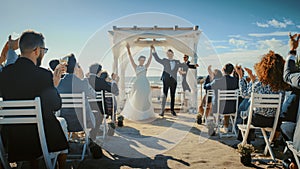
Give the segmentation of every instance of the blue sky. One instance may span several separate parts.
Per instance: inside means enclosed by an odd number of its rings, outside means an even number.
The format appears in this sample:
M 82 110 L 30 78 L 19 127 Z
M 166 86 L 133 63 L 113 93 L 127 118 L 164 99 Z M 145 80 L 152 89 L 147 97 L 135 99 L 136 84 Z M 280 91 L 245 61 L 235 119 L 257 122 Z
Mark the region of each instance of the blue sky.
M 300 32 L 300 0 L 253 0 L 235 1 L 213 0 L 208 1 L 200 0 L 186 0 L 182 1 L 166 0 L 114 0 L 104 1 L 100 0 L 96 1 L 89 0 L 85 1 L 81 0 L 41 1 L 34 0 L 26 1 L 19 1 L 15 0 L 5 1 L 2 0 L 0 8 L 0 45 L 4 44 L 9 34 L 15 33 L 20 34 L 24 30 L 29 29 L 33 29 L 43 33 L 46 38 L 47 47 L 49 47 L 49 52 L 46 57 L 45 61 L 54 58 L 60 57 L 71 52 L 79 54 L 87 40 L 100 28 L 111 21 L 130 14 L 148 12 L 160 12 L 175 15 L 185 19 L 195 25 L 199 25 L 200 28 L 211 41 L 222 61 L 226 62 L 235 60 L 237 56 L 244 55 L 240 62 L 250 66 L 252 59 L 250 56 L 257 57 L 270 49 L 283 53 L 286 49 L 287 39 L 287 32 Z

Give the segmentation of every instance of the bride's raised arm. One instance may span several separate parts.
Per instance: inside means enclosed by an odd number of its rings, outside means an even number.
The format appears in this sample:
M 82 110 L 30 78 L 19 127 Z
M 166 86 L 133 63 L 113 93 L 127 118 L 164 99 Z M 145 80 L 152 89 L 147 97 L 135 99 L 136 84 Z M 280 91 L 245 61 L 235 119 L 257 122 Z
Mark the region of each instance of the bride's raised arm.
M 148 68 L 150 66 L 152 59 L 152 50 L 154 49 L 150 48 L 150 54 L 148 60 L 146 64 L 146 68 Z
M 133 58 L 131 54 L 129 42 L 128 44 L 127 42 L 126 46 L 128 54 L 131 64 L 134 69 L 136 69 L 137 65 L 135 63 Z

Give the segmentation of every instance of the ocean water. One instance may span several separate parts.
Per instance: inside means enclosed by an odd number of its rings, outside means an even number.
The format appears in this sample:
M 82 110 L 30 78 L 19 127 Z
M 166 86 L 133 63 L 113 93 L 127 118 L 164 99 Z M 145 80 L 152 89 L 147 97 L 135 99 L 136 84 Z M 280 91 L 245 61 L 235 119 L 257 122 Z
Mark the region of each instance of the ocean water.
M 160 78 L 162 77 L 160 76 L 147 76 L 148 79 L 151 85 L 155 85 L 162 86 L 163 83 L 162 82 Z M 128 84 L 132 84 L 136 77 L 134 76 L 130 77 L 125 77 L 125 83 Z M 178 80 L 177 87 L 181 88 L 181 80 L 182 80 L 181 76 L 178 76 L 177 79 Z M 197 81 L 199 82 L 199 79 L 205 78 L 203 76 L 199 76 Z M 199 83 L 198 86 L 199 87 L 200 87 Z

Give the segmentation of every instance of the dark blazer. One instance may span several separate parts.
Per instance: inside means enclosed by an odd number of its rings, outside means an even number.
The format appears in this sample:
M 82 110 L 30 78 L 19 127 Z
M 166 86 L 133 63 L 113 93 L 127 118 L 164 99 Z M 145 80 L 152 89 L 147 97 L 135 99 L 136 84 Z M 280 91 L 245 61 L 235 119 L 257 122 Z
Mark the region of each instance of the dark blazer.
M 90 75 L 88 79 L 89 83 L 95 90 L 96 91 L 102 91 L 112 92 L 112 86 L 108 83 L 107 82 L 104 78 L 101 78 L 99 77 L 94 74 L 90 74 Z M 100 111 L 103 115 L 103 111 L 102 104 L 103 103 L 99 102 L 97 104 L 93 103 L 90 103 L 92 109 L 95 110 Z M 107 105 L 105 101 L 104 108 L 106 112 L 108 112 Z M 104 99 L 105 97 L 105 92 L 104 93 Z M 116 94 L 115 92 L 114 94 Z
M 53 113 L 61 108 L 61 99 L 56 89 L 53 84 L 53 80 L 52 73 L 45 69 L 38 67 L 29 59 L 22 57 L 20 57 L 15 64 L 5 67 L 0 78 L 2 95 L 4 100 L 21 100 L 28 99 L 32 100 L 36 97 L 40 97 L 42 105 L 42 113 L 46 138 L 49 151 L 52 152 L 67 149 L 68 145 L 66 138 L 58 120 Z M 9 152 L 9 161 L 32 160 L 42 155 L 36 125 L 10 125 L 8 126 L 4 126 L 4 140 L 8 143 L 7 145 Z
M 239 85 L 238 84 L 239 80 L 235 77 L 233 77 L 229 75 L 224 75 L 222 78 L 213 80 L 213 81 L 205 86 L 208 89 L 214 89 L 215 91 L 215 96 L 213 109 L 213 113 L 215 113 L 217 110 L 217 104 L 218 90 L 234 90 L 239 89 Z M 225 114 L 229 113 L 232 113 L 236 111 L 236 107 L 235 106 L 234 101 L 226 101 L 222 102 L 221 101 L 220 110 L 222 112 L 219 112 Z
M 96 75 L 92 74 L 91 74 L 88 79 L 90 85 L 97 91 L 102 91 L 102 90 L 106 91 L 111 92 L 111 85 L 110 85 L 106 82 L 104 78 L 97 77 Z
M 163 71 L 161 78 L 162 82 L 163 81 L 168 77 L 171 77 L 177 81 L 177 73 L 179 68 L 184 66 L 185 65 L 179 62 L 181 61 L 177 60 L 174 60 L 175 64 L 175 66 L 173 70 L 171 70 L 170 60 L 165 58 L 161 59 L 161 57 L 160 59 L 156 52 L 153 53 L 154 58 L 158 63 L 162 64 L 164 68 Z

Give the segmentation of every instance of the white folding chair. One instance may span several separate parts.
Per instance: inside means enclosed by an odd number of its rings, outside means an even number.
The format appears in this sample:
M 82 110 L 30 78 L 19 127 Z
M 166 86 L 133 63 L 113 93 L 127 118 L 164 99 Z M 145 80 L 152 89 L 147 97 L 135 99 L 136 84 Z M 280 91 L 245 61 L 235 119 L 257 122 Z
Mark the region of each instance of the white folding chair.
M 88 143 L 89 145 L 89 137 L 91 129 L 87 127 L 86 108 L 86 102 L 85 93 L 83 92 L 81 93 L 70 93 L 68 94 L 64 93 L 60 94 L 60 95 L 62 99 L 62 109 L 73 108 L 78 109 L 82 109 L 82 117 L 83 121 L 82 122 L 83 126 L 82 127 L 85 134 L 85 141 L 83 146 L 83 150 L 80 156 L 81 158 L 81 160 L 83 160 L 86 154 Z M 68 155 L 70 157 L 77 156 L 79 155 Z
M 38 97 L 33 100 L 29 100 L 7 101 L 0 101 L 0 125 L 19 124 L 36 124 L 37 126 L 39 138 L 43 155 L 44 160 L 47 168 L 50 169 L 54 169 L 56 165 L 57 159 L 57 157 L 60 152 L 49 152 L 48 149 L 45 135 L 43 122 L 41 106 L 39 97 Z M 0 155 L 1 161 L 5 169 L 10 169 L 10 166 L 6 158 L 4 147 L 2 141 L 1 134 L 0 136 Z M 10 109 L 5 109 L 8 108 Z
M 204 108 L 204 112 L 203 117 L 204 115 L 203 119 L 205 120 L 205 124 L 207 124 L 207 113 L 208 113 L 210 112 L 207 112 L 208 102 L 208 101 L 210 97 L 213 101 L 214 97 L 214 90 L 210 89 L 212 90 L 207 90 L 206 96 L 205 99 L 205 106 L 202 108 Z
M 278 121 L 280 113 L 281 105 L 282 94 L 265 94 L 251 93 L 251 101 L 248 116 L 248 120 L 246 125 L 240 124 L 239 123 L 238 127 L 241 131 L 242 137 L 243 135 L 243 140 L 242 144 L 243 144 L 247 143 L 247 139 L 250 131 L 250 129 L 260 129 L 263 135 L 266 146 L 264 152 L 265 156 L 269 150 L 269 152 L 273 160 L 275 161 L 275 157 L 273 152 L 272 151 L 271 146 L 271 142 L 273 139 L 275 134 Z M 253 112 L 256 109 L 262 109 L 264 108 L 271 108 L 276 109 L 276 113 L 274 118 L 274 122 L 272 127 L 268 127 L 262 128 L 264 127 L 258 127 L 251 125 Z M 269 137 L 268 137 L 266 132 L 270 132 L 270 133 Z
M 300 160 L 299 162 L 300 155 L 300 152 L 296 150 L 296 148 L 294 146 L 292 141 L 287 141 L 286 143 L 288 148 L 292 153 L 295 159 L 296 163 L 299 168 L 300 164 Z
M 99 137 L 97 137 L 97 139 L 101 137 L 102 137 L 103 141 L 104 140 L 107 134 L 108 130 L 107 120 L 107 116 L 105 110 L 105 104 L 104 91 L 100 91 L 96 92 L 96 98 L 94 99 L 90 98 L 87 100 L 91 103 L 94 103 L 101 102 L 102 106 L 103 116 L 103 121 L 100 127 L 100 128 L 103 132 L 103 135 Z M 96 111 L 98 110 L 94 110 L 92 111 Z M 102 112 L 97 112 L 100 113 Z
M 228 137 L 233 136 L 237 136 L 237 133 L 234 126 L 238 109 L 239 91 L 240 90 L 218 90 L 217 104 L 216 123 L 217 128 L 220 139 L 221 138 L 224 136 Z M 232 124 L 232 134 L 226 133 L 228 134 L 222 134 L 220 131 L 221 126 L 220 122 L 222 119 L 223 121 L 225 116 L 229 116 L 231 124 Z M 235 112 L 234 112 L 227 114 L 223 114 L 222 110 L 221 109 L 221 103 L 224 102 L 227 104 L 226 101 L 234 101 L 235 107 Z

